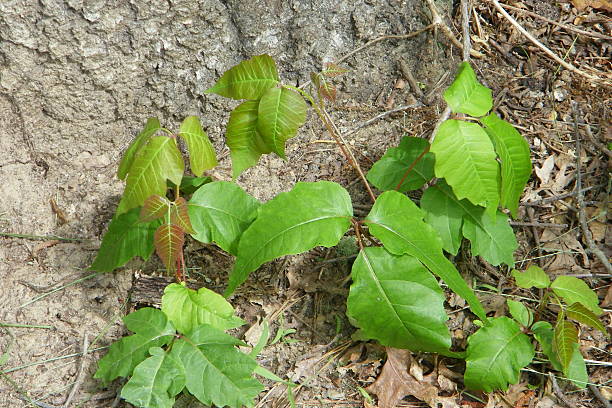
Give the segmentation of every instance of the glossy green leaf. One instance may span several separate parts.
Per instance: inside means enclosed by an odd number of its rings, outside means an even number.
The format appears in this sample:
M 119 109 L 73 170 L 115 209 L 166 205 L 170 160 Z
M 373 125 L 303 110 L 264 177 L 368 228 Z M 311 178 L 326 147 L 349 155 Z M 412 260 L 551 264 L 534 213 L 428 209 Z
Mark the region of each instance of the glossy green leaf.
M 279 78 L 274 60 L 268 55 L 260 55 L 241 62 L 224 73 L 214 86 L 207 90 L 206 93 L 215 93 L 222 96 L 235 99 L 250 99 L 255 100 L 261 98 L 266 91 L 279 83 Z
M 133 374 L 129 381 L 124 385 L 121 391 L 121 397 L 134 406 L 145 408 L 153 407 L 158 408 L 172 408 L 174 405 L 175 397 L 185 386 L 185 372 L 181 362 L 174 359 L 162 349 L 158 347 L 152 347 L 149 351 L 150 357 L 145 360 L 135 367 Z
M 196 234 L 192 236 L 199 241 L 206 243 L 214 242 L 227 252 L 236 255 L 240 237 L 246 229 L 253 221 L 257 215 L 256 210 L 260 205 L 259 201 L 245 192 L 237 184 L 221 181 L 207 184 L 196 191 L 188 203 L 189 215 Z
M 532 265 L 523 272 L 516 270 L 512 270 L 512 274 L 515 279 L 517 285 L 522 288 L 529 289 L 533 287 L 544 289 L 544 288 L 548 288 L 550 284 L 550 280 L 547 274 L 539 267 L 535 265 Z
M 212 405 L 222 407 L 238 408 L 243 406 L 252 407 L 254 399 L 264 387 L 251 375 L 257 366 L 256 361 L 247 355 L 240 352 L 235 346 L 242 343 L 232 337 L 209 325 L 202 325 L 197 328 L 184 339 L 180 339 L 175 342 L 170 353 L 177 360 L 182 361 L 185 368 L 187 390 L 205 405 Z
M 285 142 L 296 135 L 298 129 L 305 122 L 307 106 L 302 96 L 294 91 L 286 88 L 271 88 L 261 98 L 259 103 L 258 112 L 257 130 L 268 147 L 282 158 L 285 158 Z
M 244 102 L 238 106 L 231 112 L 226 131 L 226 142 L 229 148 L 232 162 L 232 171 L 234 180 L 245 170 L 257 164 L 262 154 L 272 153 L 272 149 L 266 144 L 257 130 L 259 106 L 259 100 L 250 100 Z
M 209 183 L 213 181 L 211 177 L 201 177 L 183 176 L 181 183 L 179 187 L 181 195 L 186 196 L 193 194 L 196 190 L 205 184 Z M 168 189 L 174 189 L 177 187 L 171 181 L 168 185 Z
M 207 135 L 202 128 L 198 117 L 194 116 L 190 116 L 183 121 L 180 127 L 179 136 L 183 138 L 187 144 L 189 155 L 191 171 L 198 177 L 202 175 L 204 171 L 214 168 L 218 164 L 215 151 Z
M 597 295 L 585 282 L 578 278 L 571 276 L 558 276 L 550 286 L 556 295 L 562 298 L 567 304 L 580 303 L 598 316 L 603 313 L 602 309 L 598 306 L 599 301 Z
M 135 140 L 133 141 L 125 152 L 120 162 L 117 175 L 119 179 L 124 180 L 128 173 L 133 163 L 136 154 L 161 127 L 159 120 L 156 118 L 149 118 L 146 123 L 144 129 L 139 134 Z
M 180 284 L 173 283 L 167 286 L 162 297 L 162 310 L 180 333 L 189 333 L 197 327 L 203 324 L 207 324 L 221 330 L 233 329 L 244 324 L 243 320 L 234 315 L 234 309 L 222 296 L 206 288 L 201 288 L 197 291 L 187 288 Z
M 562 315 L 560 315 L 554 329 L 553 346 L 553 350 L 558 360 L 562 365 L 564 373 L 568 370 L 573 355 L 574 345 L 578 344 L 578 332 L 574 324 L 564 319 Z
M 518 246 L 514 233 L 508 222 L 508 216 L 498 211 L 494 217 L 485 214 L 484 208 L 475 206 L 467 200 L 458 200 L 450 188 L 443 180 L 439 180 L 437 184 L 427 189 L 421 201 L 421 208 L 426 211 L 426 219 L 438 233 L 442 239 L 443 246 L 449 253 L 455 253 L 461 242 L 461 235 L 470 240 L 472 254 L 476 256 L 480 255 L 490 263 L 497 266 L 503 263 L 512 266 L 514 262 L 513 254 Z M 457 231 L 461 226 L 460 235 Z
M 152 308 L 143 308 L 124 317 L 123 320 L 129 330 L 135 333 L 112 344 L 108 352 L 99 362 L 94 378 L 101 379 L 105 384 L 118 377 L 126 377 L 132 374 L 135 367 L 147 358 L 148 350 L 152 347 L 160 347 L 167 344 L 172 340 L 175 330 L 162 311 Z
M 607 331 L 605 327 L 597 315 L 596 315 L 580 303 L 573 303 L 566 309 L 566 313 L 569 318 L 576 321 L 584 324 L 590 327 L 598 330 L 607 336 Z
M 154 243 L 157 254 L 162 261 L 164 265 L 169 272 L 174 272 L 181 253 L 184 242 L 184 232 L 178 225 L 170 224 L 163 224 L 155 231 L 154 238 Z
M 464 377 L 465 385 L 469 388 L 490 392 L 494 390 L 507 390 L 509 384 L 516 384 L 519 380 L 520 370 L 532 361 L 535 351 L 528 336 L 521 332 L 520 328 L 514 321 L 507 317 L 499 317 L 492 319 L 475 333 L 468 338 L 468 344 L 466 362 L 466 369 Z
M 103 238 L 100 248 L 93 263 L 89 269 L 101 272 L 110 272 L 126 263 L 135 256 L 139 256 L 146 261 L 150 257 L 154 250 L 153 240 L 155 231 L 161 223 L 161 220 L 156 220 L 146 223 L 140 222 L 140 208 L 135 208 L 127 212 L 119 215 L 115 215 L 111 221 L 107 231 Z
M 459 66 L 459 70 L 456 78 L 449 88 L 444 93 L 444 99 L 455 113 L 464 113 L 476 117 L 485 115 L 492 107 L 492 95 L 491 90 L 479 83 L 475 73 L 468 62 L 464 62 Z
M 169 211 L 170 207 L 170 202 L 167 198 L 157 195 L 153 195 L 146 199 L 140 212 L 140 222 L 150 222 L 157 219 L 161 218 L 167 215 Z
M 179 227 L 183 232 L 191 234 L 195 234 L 195 231 L 192 226 L 189 215 L 188 210 L 188 205 L 186 200 L 182 197 L 178 197 L 172 204 L 170 211 L 170 223 L 175 225 Z
M 464 210 L 459 204 L 457 199 L 443 180 L 439 180 L 435 186 L 430 187 L 424 192 L 420 201 L 420 208 L 425 211 L 425 220 L 438 234 L 442 241 L 442 246 L 444 250 L 456 256 L 461 244 L 463 237 L 462 232 L 463 218 L 465 214 Z
M 513 318 L 523 326 L 526 327 L 530 327 L 533 319 L 533 314 L 523 303 L 518 301 L 514 301 L 510 299 L 507 299 L 507 303 L 509 311 Z
M 367 174 L 368 181 L 381 191 L 392 190 L 396 189 L 400 182 L 402 182 L 400 189 L 397 191 L 404 192 L 421 188 L 425 183 L 433 178 L 434 174 L 434 153 L 424 152 L 429 149 L 429 144 L 427 140 L 421 138 L 411 137 L 403 137 L 397 148 L 389 148 L 385 153 L 383 157 L 375 163 Z
M 330 247 L 336 245 L 351 225 L 352 209 L 351 200 L 346 190 L 336 183 L 322 181 L 312 183 L 298 182 L 292 190 L 281 194 L 259 207 L 257 218 L 245 231 L 239 242 L 236 263 L 230 275 L 229 287 L 224 294 L 228 297 L 236 287 L 246 280 L 250 273 L 266 262 L 282 256 L 304 252 L 318 246 Z
M 184 164 L 180 152 L 177 147 L 175 139 L 164 136 L 154 136 L 136 155 L 127 177 L 125 190 L 117 210 L 118 214 L 124 213 L 132 208 L 142 206 L 145 200 L 152 195 L 156 194 L 161 196 L 165 195 L 167 188 L 166 180 L 171 180 L 174 184 L 179 185 L 184 171 Z
M 540 344 L 544 353 L 548 358 L 554 369 L 558 371 L 563 371 L 563 368 L 553 350 L 554 329 L 550 323 L 543 321 L 538 321 L 531 327 L 535 338 Z M 583 357 L 580 352 L 578 344 L 574 344 L 572 357 L 568 369 L 563 375 L 579 388 L 585 388 L 588 381 L 588 375 Z
M 370 233 L 380 240 L 388 251 L 396 255 L 408 254 L 415 257 L 433 273 L 443 279 L 452 290 L 468 302 L 472 311 L 483 321 L 487 320 L 485 311 L 472 290 L 463 279 L 454 266 L 443 254 L 441 241 L 431 226 L 423 222 L 423 213 L 407 196 L 395 191 L 387 191 L 380 195 L 376 201 L 365 221 L 368 226 Z
M 445 297 L 433 275 L 415 258 L 409 255 L 396 256 L 391 254 L 381 247 L 370 247 L 362 250 L 352 266 L 352 282 L 347 304 L 347 314 L 354 324 L 361 329 L 362 335 L 368 338 L 377 340 L 386 347 L 407 348 L 413 351 L 448 352 L 451 342 L 449 331 L 445 324 L 448 318 L 444 309 Z
M 513 218 L 517 218 L 518 212 L 519 199 L 525 188 L 526 184 L 530 177 L 532 169 L 529 144 L 511 124 L 492 113 L 481 120 L 484 125 L 486 131 L 492 139 L 495 149 L 501 161 L 501 183 L 500 204 L 511 211 Z
M 430 150 L 435 154 L 435 173 L 437 177 L 444 178 L 451 187 L 458 199 L 466 198 L 475 205 L 487 207 L 487 211 L 492 217 L 495 213 L 499 202 L 499 183 L 500 171 L 493 145 L 486 132 L 478 124 L 457 120 L 447 120 L 440 126 Z
M 481 256 L 491 264 L 497 266 L 503 263 L 510 266 L 514 266 L 514 260 L 513 253 L 518 247 L 515 235 L 509 223 L 509 217 L 498 210 L 493 218 L 482 208 L 471 205 L 471 203 L 465 202 L 465 208 L 469 208 L 468 215 L 464 217 L 463 234 L 471 243 L 471 252 L 473 256 Z

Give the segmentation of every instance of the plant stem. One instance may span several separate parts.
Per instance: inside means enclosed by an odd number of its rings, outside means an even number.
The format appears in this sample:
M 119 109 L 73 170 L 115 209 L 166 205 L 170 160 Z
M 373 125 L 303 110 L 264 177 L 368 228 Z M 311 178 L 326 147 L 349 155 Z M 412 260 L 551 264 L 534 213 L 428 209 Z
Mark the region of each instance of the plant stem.
M 371 188 L 362 170 L 352 152 L 344 140 L 341 134 L 334 124 L 322 105 L 322 103 L 316 103 L 312 96 L 302 89 L 289 85 L 282 85 L 285 87 L 299 93 L 310 102 L 317 115 L 342 152 L 346 159 L 357 172 L 362 180 L 373 203 L 376 201 L 376 197 Z
M 411 164 L 405 172 L 402 178 L 394 190 L 399 191 L 402 185 L 410 172 L 416 165 L 424 156 L 425 154 L 429 152 L 430 148 L 431 147 L 428 143 L 426 147 L 424 150 Z

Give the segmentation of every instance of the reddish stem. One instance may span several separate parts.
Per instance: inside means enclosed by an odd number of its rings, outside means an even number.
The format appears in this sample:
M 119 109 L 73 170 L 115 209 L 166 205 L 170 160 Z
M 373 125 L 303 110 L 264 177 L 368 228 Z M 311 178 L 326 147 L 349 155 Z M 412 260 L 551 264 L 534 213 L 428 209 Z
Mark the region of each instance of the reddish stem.
M 416 165 L 424 156 L 425 154 L 429 152 L 430 148 L 430 145 L 428 144 L 422 153 L 413 161 L 404 174 L 402 178 L 394 190 L 399 191 L 402 185 L 410 172 Z

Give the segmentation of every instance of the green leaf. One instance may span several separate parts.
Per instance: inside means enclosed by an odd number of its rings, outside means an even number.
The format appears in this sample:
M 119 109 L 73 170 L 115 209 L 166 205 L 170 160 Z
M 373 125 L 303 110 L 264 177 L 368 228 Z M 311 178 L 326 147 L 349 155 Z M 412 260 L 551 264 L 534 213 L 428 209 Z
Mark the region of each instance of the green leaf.
M 475 73 L 469 63 L 465 62 L 460 64 L 458 73 L 456 78 L 449 88 L 444 93 L 444 99 L 455 113 L 464 113 L 476 117 L 485 115 L 492 107 L 492 95 L 491 90 L 479 83 Z
M 405 192 L 421 188 L 425 183 L 433 178 L 434 174 L 434 154 L 428 152 L 429 148 L 429 144 L 427 140 L 421 138 L 411 137 L 403 137 L 398 148 L 389 148 L 385 153 L 383 157 L 375 163 L 367 174 L 367 179 L 377 188 L 382 191 L 391 190 L 395 189 L 402 182 L 399 192 Z
M 553 345 L 554 331 L 551 324 L 543 321 L 539 321 L 532 326 L 532 330 L 536 339 L 540 344 L 544 353 L 549 359 L 554 369 L 558 371 L 563 371 L 563 368 L 553 350 Z M 584 359 L 580 352 L 578 344 L 574 344 L 572 357 L 567 371 L 564 375 L 579 388 L 584 388 L 588 380 L 588 376 Z
M 562 313 L 559 317 L 554 329 L 553 346 L 553 350 L 558 360 L 561 364 L 563 368 L 563 372 L 566 373 L 570 365 L 571 360 L 572 360 L 574 345 L 578 343 L 578 332 L 574 324 L 564 319 Z
M 157 195 L 153 195 L 146 199 L 140 212 L 140 222 L 150 222 L 157 219 L 164 217 L 169 211 L 170 207 L 170 202 L 167 198 Z
M 300 126 L 305 122 L 307 106 L 302 96 L 294 91 L 286 88 L 271 88 L 261 98 L 258 109 L 258 113 L 257 130 L 268 147 L 282 158 L 285 158 L 285 141 L 295 136 Z
M 255 100 L 261 98 L 266 91 L 279 83 L 279 78 L 274 60 L 268 55 L 260 55 L 241 62 L 224 73 L 214 86 L 204 92 L 207 93 L 215 93 L 221 96 L 236 99 L 251 99 Z
M 259 201 L 245 192 L 237 184 L 222 181 L 207 184 L 196 191 L 188 203 L 189 215 L 196 234 L 192 236 L 197 240 L 205 243 L 214 242 L 226 251 L 234 255 L 237 253 L 239 239 L 248 226 L 252 223 L 257 214 L 256 210 L 260 205 Z
M 465 210 L 460 206 L 458 201 L 444 181 L 440 180 L 435 186 L 430 187 L 424 192 L 420 201 L 421 209 L 425 211 L 425 220 L 438 234 L 442 241 L 442 246 L 444 250 L 454 255 L 456 255 L 460 247 L 463 236 L 462 232 L 463 218 L 465 214 Z
M 518 247 L 515 235 L 509 223 L 509 217 L 505 214 L 499 211 L 492 217 L 485 213 L 484 209 L 472 205 L 468 202 L 465 202 L 465 208 L 469 208 L 468 216 L 464 216 L 463 234 L 471 243 L 471 251 L 473 256 L 481 255 L 486 260 L 493 265 L 497 266 L 503 263 L 510 266 L 514 266 L 514 260 L 513 253 Z
M 180 284 L 173 283 L 167 286 L 162 297 L 162 310 L 180 333 L 189 333 L 195 328 L 203 324 L 207 324 L 221 330 L 233 329 L 244 324 L 243 320 L 235 316 L 233 307 L 220 295 L 206 288 L 201 288 L 197 291 L 187 288 Z
M 521 272 L 517 270 L 512 270 L 512 274 L 515 279 L 517 285 L 522 288 L 529 289 L 533 287 L 544 289 L 544 288 L 548 288 L 550 284 L 550 280 L 547 274 L 539 267 L 535 265 L 532 265 L 525 270 L 527 271 Z
M 580 303 L 575 303 L 571 304 L 566 310 L 566 313 L 569 318 L 576 321 L 584 324 L 592 328 L 596 329 L 600 331 L 605 335 L 607 335 L 607 331 L 605 327 L 597 315 L 596 315 Z
M 186 386 L 189 392 L 205 405 L 214 405 L 220 407 L 238 408 L 242 406 L 252 407 L 254 399 L 263 388 L 259 382 L 251 376 L 257 365 L 256 361 L 234 348 L 241 342 L 213 327 L 208 325 L 202 325 L 197 328 L 185 339 L 180 339 L 175 342 L 170 353 L 174 358 L 183 362 L 186 375 Z
M 179 185 L 184 171 L 184 163 L 175 140 L 166 136 L 155 136 L 137 153 L 128 174 L 124 193 L 117 209 L 118 214 L 123 213 L 134 207 L 142 206 L 145 200 L 152 195 L 156 194 L 161 196 L 165 195 L 167 188 L 166 180 L 171 180 L 175 185 Z
M 532 361 L 535 351 L 528 336 L 521 332 L 520 328 L 514 321 L 507 317 L 499 317 L 492 319 L 475 333 L 468 338 L 468 344 L 466 361 L 465 384 L 468 388 L 490 392 L 494 390 L 508 390 L 508 384 L 516 384 L 519 380 L 520 370 Z
M 232 161 L 232 171 L 234 180 L 245 170 L 257 164 L 262 154 L 270 153 L 273 150 L 266 144 L 257 130 L 259 106 L 259 100 L 250 100 L 244 102 L 238 106 L 231 112 L 226 131 L 226 142 L 229 148 Z
M 174 272 L 176 268 L 176 264 L 180 256 L 184 242 L 184 231 L 178 225 L 170 224 L 163 224 L 155 231 L 154 238 L 154 243 L 157 254 L 169 272 Z
M 501 199 L 500 204 L 511 211 L 513 218 L 517 218 L 518 212 L 519 199 L 525 188 L 526 184 L 530 177 L 532 169 L 530 157 L 530 149 L 528 143 L 512 125 L 504 120 L 500 119 L 497 115 L 492 113 L 488 116 L 483 118 L 481 121 L 485 126 L 486 131 L 492 139 L 495 149 L 501 161 Z
M 152 308 L 143 308 L 126 316 L 123 320 L 129 330 L 136 334 L 121 339 L 111 345 L 109 352 L 100 360 L 94 378 L 100 379 L 106 384 L 118 377 L 126 377 L 132 374 L 134 368 L 146 358 L 148 350 L 152 347 L 160 347 L 167 344 L 172 340 L 175 330 L 162 311 Z
M 466 198 L 476 205 L 487 207 L 489 214 L 494 215 L 499 202 L 499 181 L 500 171 L 493 145 L 487 134 L 478 124 L 456 120 L 447 120 L 440 126 L 430 150 L 435 154 L 435 173 L 437 177 L 444 178 L 451 187 L 458 199 Z
M 539 321 L 534 323 L 531 329 L 534 335 L 534 336 L 541 346 L 544 354 L 548 357 L 551 364 L 555 370 L 560 371 L 564 370 L 562 366 L 553 350 L 553 345 L 554 331 L 553 326 L 549 322 L 543 321 Z
M 139 134 L 135 140 L 133 141 L 125 152 L 120 162 L 117 175 L 119 179 L 124 180 L 128 173 L 133 163 L 136 154 L 148 141 L 161 127 L 159 120 L 156 118 L 149 118 L 146 123 L 144 129 Z
M 192 172 L 198 177 L 202 175 L 204 171 L 214 168 L 218 164 L 215 151 L 207 135 L 202 128 L 198 117 L 194 116 L 190 116 L 183 121 L 180 127 L 179 134 L 185 141 L 189 152 L 190 166 Z
M 454 266 L 443 254 L 441 241 L 432 227 L 423 222 L 423 212 L 407 197 L 397 191 L 387 191 L 380 195 L 376 201 L 365 221 L 368 226 L 370 233 L 380 240 L 388 251 L 396 255 L 408 254 L 414 256 L 433 273 L 443 279 L 450 288 L 469 303 L 471 309 L 481 320 L 486 321 L 487 317 L 482 306 L 472 290 L 463 279 Z
M 193 194 L 196 190 L 205 184 L 209 183 L 213 181 L 211 177 L 205 176 L 207 177 L 201 177 L 183 176 L 181 183 L 179 187 L 181 195 L 189 195 Z M 177 186 L 170 182 L 168 185 L 169 189 L 175 189 Z
M 305 252 L 317 246 L 330 247 L 336 245 L 351 225 L 352 209 L 351 200 L 346 190 L 336 183 L 322 181 L 312 183 L 298 182 L 291 191 L 279 194 L 273 199 L 259 207 L 257 217 L 240 238 L 236 263 L 230 275 L 230 282 L 224 296 L 229 296 L 237 286 L 244 282 L 250 273 L 266 262 L 281 256 Z
M 110 272 L 126 263 L 135 256 L 139 256 L 146 261 L 150 257 L 154 250 L 153 240 L 155 231 L 161 223 L 161 220 L 156 220 L 146 223 L 140 222 L 140 208 L 135 208 L 127 212 L 119 215 L 116 214 L 111 221 L 107 231 L 103 238 L 100 248 L 93 263 L 89 269 L 101 272 Z
M 523 326 L 526 327 L 530 327 L 533 319 L 533 313 L 519 301 L 514 301 L 510 299 L 507 299 L 508 308 L 513 318 Z
M 361 329 L 364 336 L 377 340 L 386 347 L 407 348 L 413 351 L 448 352 L 451 344 L 450 335 L 445 323 L 448 319 L 444 309 L 445 297 L 436 280 L 426 268 L 415 258 L 409 255 L 397 256 L 391 254 L 381 247 L 370 247 L 362 250 L 352 266 L 352 282 L 347 303 L 347 315 Z
M 510 265 L 514 264 L 513 255 L 518 246 L 514 233 L 508 222 L 508 216 L 498 211 L 494 218 L 485 214 L 484 209 L 475 206 L 466 200 L 458 200 L 444 180 L 440 180 L 436 185 L 427 189 L 421 201 L 421 206 L 427 213 L 426 219 L 436 230 L 442 239 L 444 248 L 449 252 L 456 254 L 463 236 L 470 240 L 472 253 L 475 256 L 480 255 L 493 265 L 504 263 Z M 457 230 L 461 227 L 461 233 Z
M 185 372 L 181 362 L 175 360 L 161 348 L 157 347 L 152 347 L 149 351 L 150 357 L 145 360 L 135 367 L 133 374 L 129 381 L 124 385 L 121 391 L 121 396 L 131 404 L 140 407 L 147 408 L 151 407 L 160 408 L 173 408 L 176 395 L 182 391 L 185 386 Z
M 195 234 L 195 231 L 192 226 L 189 215 L 188 210 L 188 205 L 186 201 L 183 197 L 178 197 L 172 204 L 170 211 L 170 223 L 178 226 L 183 232 L 191 234 Z
M 603 310 L 598 305 L 599 300 L 596 293 L 582 280 L 571 276 L 558 276 L 550 286 L 553 290 L 555 294 L 562 298 L 567 304 L 580 303 L 598 316 L 602 314 Z

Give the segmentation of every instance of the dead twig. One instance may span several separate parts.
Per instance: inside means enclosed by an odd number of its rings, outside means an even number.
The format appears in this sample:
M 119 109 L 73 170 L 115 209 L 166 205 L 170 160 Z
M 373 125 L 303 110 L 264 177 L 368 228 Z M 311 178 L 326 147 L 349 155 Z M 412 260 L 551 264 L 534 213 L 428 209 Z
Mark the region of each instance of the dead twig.
M 412 91 L 418 100 L 422 100 L 424 95 L 422 91 L 408 66 L 405 60 L 400 57 L 398 61 L 398 64 L 401 72 L 404 77 L 408 82 Z
M 442 123 L 447 120 L 450 116 L 451 110 L 450 106 L 447 106 L 443 112 L 441 113 L 429 139 L 430 144 L 434 142 L 433 141 Z
M 383 112 L 368 120 L 361 123 L 354 128 L 347 132 L 342 135 L 343 137 L 347 137 L 355 133 L 359 130 L 372 124 L 379 120 L 384 118 L 394 113 L 405 111 L 411 109 L 417 108 L 423 106 L 423 103 L 418 102 L 414 104 L 400 106 L 396 108 Z
M 535 222 L 524 222 L 510 221 L 510 225 L 515 226 L 535 227 L 548 228 L 567 228 L 568 224 L 545 223 Z
M 539 206 L 552 203 L 566 198 L 575 196 L 578 194 L 578 190 L 574 190 L 574 191 L 556 196 L 541 199 L 536 201 L 530 202 L 522 203 L 522 205 L 527 206 Z M 596 188 L 605 187 L 605 183 L 593 186 L 584 188 L 585 189 L 579 190 L 583 193 L 591 190 Z
M 606 145 L 596 140 L 592 133 L 590 124 L 585 124 L 585 127 L 587 136 L 592 144 L 596 146 L 600 151 L 605 153 L 608 157 L 612 159 L 612 151 L 609 150 L 606 146 Z
M 589 384 L 588 386 L 591 391 L 596 398 L 601 402 L 603 407 L 606 408 L 612 408 L 612 404 L 605 398 L 599 390 L 597 386 L 593 384 Z
M 612 266 L 610 262 L 603 252 L 598 248 L 593 240 L 591 232 L 587 225 L 584 200 L 584 195 L 582 191 L 582 182 L 580 156 L 581 147 L 581 143 L 578 125 L 579 119 L 579 107 L 576 101 L 571 102 L 574 121 L 574 128 L 576 144 L 576 189 L 578 192 L 576 199 L 578 204 L 578 213 L 580 225 L 589 250 L 593 254 L 602 262 L 608 273 L 612 273 Z
M 552 20 L 533 12 L 509 5 L 500 3 L 501 6 L 506 9 L 510 9 L 530 16 L 565 29 L 571 31 L 587 36 L 594 38 L 602 39 L 607 40 L 612 40 L 612 37 L 602 34 L 594 32 L 586 31 L 570 25 L 562 23 Z
M 80 365 L 78 370 L 75 382 L 63 406 L 64 408 L 68 408 L 72 402 L 78 391 L 84 379 L 85 366 L 87 354 L 89 350 L 89 341 L 88 334 L 85 332 L 83 342 L 82 353 Z
M 607 82 L 596 76 L 586 73 L 573 65 L 565 61 L 559 57 L 547 47 L 538 40 L 530 33 L 525 29 L 511 16 L 508 13 L 500 4 L 498 0 L 490 0 L 498 11 L 520 32 L 547 55 L 560 65 L 569 70 L 594 82 Z
M 549 373 L 549 377 L 551 380 L 553 390 L 556 397 L 565 405 L 569 408 L 576 408 L 574 404 L 573 404 L 568 400 L 559 386 L 554 375 L 551 373 Z
M 463 61 L 468 63 L 470 56 L 471 47 L 470 34 L 470 24 L 469 26 L 470 18 L 470 14 L 469 10 L 470 6 L 469 4 L 469 0 L 461 0 L 462 20 L 462 37 L 463 35 L 462 51 Z
M 458 48 L 463 50 L 464 46 L 455 36 L 449 27 L 444 21 L 440 15 L 435 4 L 433 0 L 425 0 L 428 6 L 432 15 L 432 25 L 436 27 L 441 29 L 442 33 Z M 477 51 L 470 49 L 470 55 L 476 58 L 481 58 L 485 55 Z

